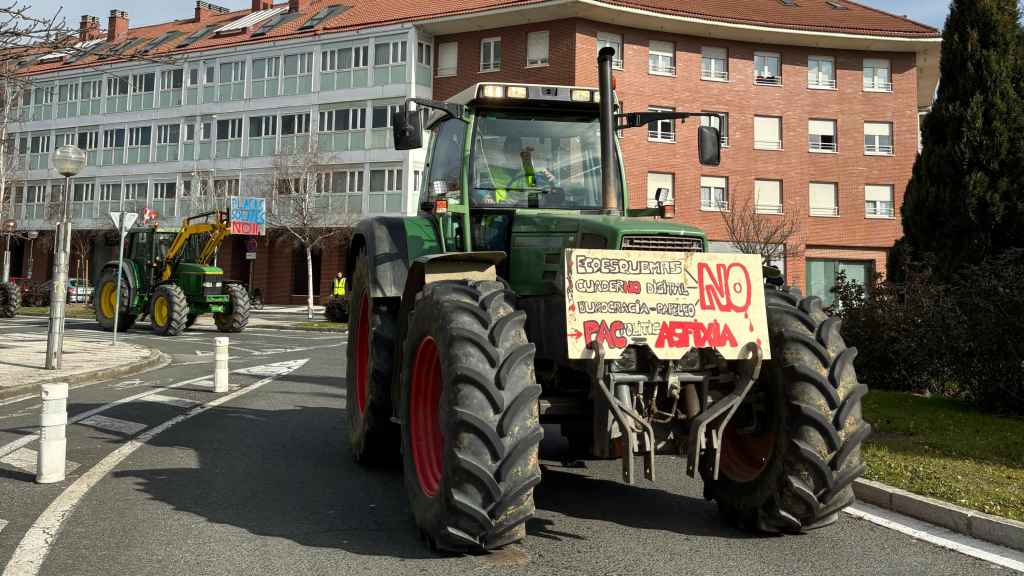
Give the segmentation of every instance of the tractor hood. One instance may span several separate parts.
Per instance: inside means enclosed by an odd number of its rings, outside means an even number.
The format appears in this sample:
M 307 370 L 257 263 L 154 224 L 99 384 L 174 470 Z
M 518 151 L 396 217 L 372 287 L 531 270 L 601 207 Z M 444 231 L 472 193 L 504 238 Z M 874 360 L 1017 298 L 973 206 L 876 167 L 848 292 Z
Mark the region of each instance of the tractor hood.
M 706 238 L 703 231 L 694 227 L 646 218 L 632 218 L 559 212 L 518 211 L 513 219 L 509 262 L 513 287 L 522 296 L 552 294 L 562 291 L 561 279 L 563 272 L 564 250 L 568 248 L 623 249 L 623 237 L 645 239 L 649 241 L 625 248 L 629 249 L 665 249 L 666 240 L 684 237 L 690 239 L 687 250 L 706 251 Z

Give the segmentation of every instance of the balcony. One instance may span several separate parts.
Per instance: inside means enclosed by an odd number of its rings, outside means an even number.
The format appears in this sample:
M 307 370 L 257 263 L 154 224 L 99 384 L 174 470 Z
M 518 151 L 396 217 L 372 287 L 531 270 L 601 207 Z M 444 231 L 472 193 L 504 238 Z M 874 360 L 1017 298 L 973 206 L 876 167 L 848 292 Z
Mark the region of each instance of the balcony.
M 783 214 L 783 204 L 761 203 L 756 203 L 755 206 L 755 212 L 759 214 L 768 214 L 779 215 Z
M 781 76 L 773 75 L 769 75 L 755 74 L 754 79 L 754 83 L 757 85 L 778 86 L 782 86 L 782 80 Z
M 782 150 L 782 140 L 755 140 L 754 144 L 754 148 L 760 150 Z
M 729 77 L 728 71 L 724 70 L 702 67 L 701 74 L 701 80 L 719 81 L 722 82 L 728 81 Z
M 893 155 L 893 145 L 869 144 L 865 144 L 865 149 L 864 151 L 866 155 L 878 155 L 889 156 Z
M 865 205 L 865 217 L 870 218 L 890 219 L 895 217 L 895 212 L 892 202 L 883 202 L 867 201 Z
M 728 212 L 730 206 L 728 200 L 721 200 L 717 201 L 702 199 L 701 202 L 701 210 L 706 211 L 711 211 Z
M 649 66 L 649 74 L 657 75 L 676 76 L 676 67 L 672 65 L 662 65 L 651 63 Z
M 816 79 L 809 79 L 808 83 L 808 87 L 812 89 L 835 90 L 837 85 L 836 81 L 835 79 L 821 78 Z
M 811 140 L 809 142 L 809 152 L 828 153 L 835 153 L 837 150 L 837 146 L 835 142 L 827 142 Z
M 649 141 L 663 142 L 668 143 L 675 143 L 675 132 L 671 130 L 666 131 L 658 130 L 648 130 L 648 137 Z
M 865 80 L 863 83 L 863 90 L 871 92 L 893 92 L 893 85 L 891 82 L 878 80 Z
M 829 217 L 838 217 L 839 213 L 838 206 L 815 206 L 811 205 L 809 212 L 810 216 Z

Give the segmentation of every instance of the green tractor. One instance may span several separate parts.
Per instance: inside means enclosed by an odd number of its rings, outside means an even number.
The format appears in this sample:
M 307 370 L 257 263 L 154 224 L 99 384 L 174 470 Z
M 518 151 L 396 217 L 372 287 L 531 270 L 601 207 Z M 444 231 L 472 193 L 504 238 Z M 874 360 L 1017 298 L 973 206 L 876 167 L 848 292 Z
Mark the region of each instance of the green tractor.
M 417 217 L 370 217 L 357 224 L 348 252 L 346 275 L 350 280 L 350 323 L 346 385 L 349 448 L 359 463 L 401 454 L 406 489 L 418 528 L 433 547 L 460 552 L 496 548 L 523 538 L 534 511 L 533 490 L 542 480 L 538 449 L 546 424 L 558 425 L 576 458 L 621 458 L 623 481 L 633 483 L 638 458 L 645 478 L 655 479 L 656 453 L 685 455 L 687 474 L 703 479 L 705 498 L 716 500 L 725 518 L 752 532 L 796 533 L 830 524 L 854 498 L 851 483 L 865 470 L 859 448 L 871 428 L 861 417 L 861 399 L 867 390 L 854 373 L 855 349 L 846 347 L 837 320 L 824 314 L 820 300 L 782 286 L 781 275 L 755 255 L 709 254 L 703 231 L 668 221 L 673 205 L 659 194 L 659 208 L 630 209 L 615 132 L 701 114 L 670 112 L 621 113 L 612 94 L 611 47 L 599 54 L 599 88 L 480 83 L 444 102 L 412 98 L 393 116 L 396 148 L 419 149 L 424 128 L 431 133 Z M 700 164 L 717 165 L 720 143 L 717 129 L 703 125 L 697 130 Z
M 210 264 L 217 249 L 230 230 L 226 212 L 213 212 L 184 219 L 181 229 L 146 227 L 130 231 L 125 240 L 121 282 L 117 281 L 118 263 L 115 259 L 103 266 L 95 298 L 96 318 L 102 329 L 110 331 L 115 329 L 115 313 L 119 301 L 120 309 L 116 317 L 117 331 L 127 331 L 141 317 L 148 315 L 154 332 L 161 335 L 174 336 L 191 327 L 199 315 L 211 313 L 220 332 L 241 332 L 248 323 L 250 306 L 248 292 L 241 282 L 223 280 L 223 270 Z

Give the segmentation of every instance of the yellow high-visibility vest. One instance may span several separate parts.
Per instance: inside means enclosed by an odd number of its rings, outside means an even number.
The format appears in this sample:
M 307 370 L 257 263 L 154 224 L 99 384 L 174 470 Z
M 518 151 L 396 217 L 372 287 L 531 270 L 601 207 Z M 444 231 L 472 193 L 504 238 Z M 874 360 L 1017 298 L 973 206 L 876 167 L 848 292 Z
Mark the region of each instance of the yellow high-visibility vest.
M 345 278 L 335 278 L 333 282 L 333 294 L 336 296 L 344 296 L 346 289 L 346 282 Z

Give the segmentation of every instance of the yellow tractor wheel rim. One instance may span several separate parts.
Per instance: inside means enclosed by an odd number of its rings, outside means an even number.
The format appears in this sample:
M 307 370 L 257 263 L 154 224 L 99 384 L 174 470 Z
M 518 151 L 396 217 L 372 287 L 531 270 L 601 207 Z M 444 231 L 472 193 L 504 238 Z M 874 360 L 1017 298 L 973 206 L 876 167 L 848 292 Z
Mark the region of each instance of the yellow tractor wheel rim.
M 162 327 L 167 325 L 169 313 L 169 306 L 165 297 L 161 296 L 154 301 L 152 317 L 155 324 Z
M 113 318 L 116 306 L 116 282 L 108 282 L 101 288 L 100 303 L 101 311 L 104 317 L 109 318 Z

